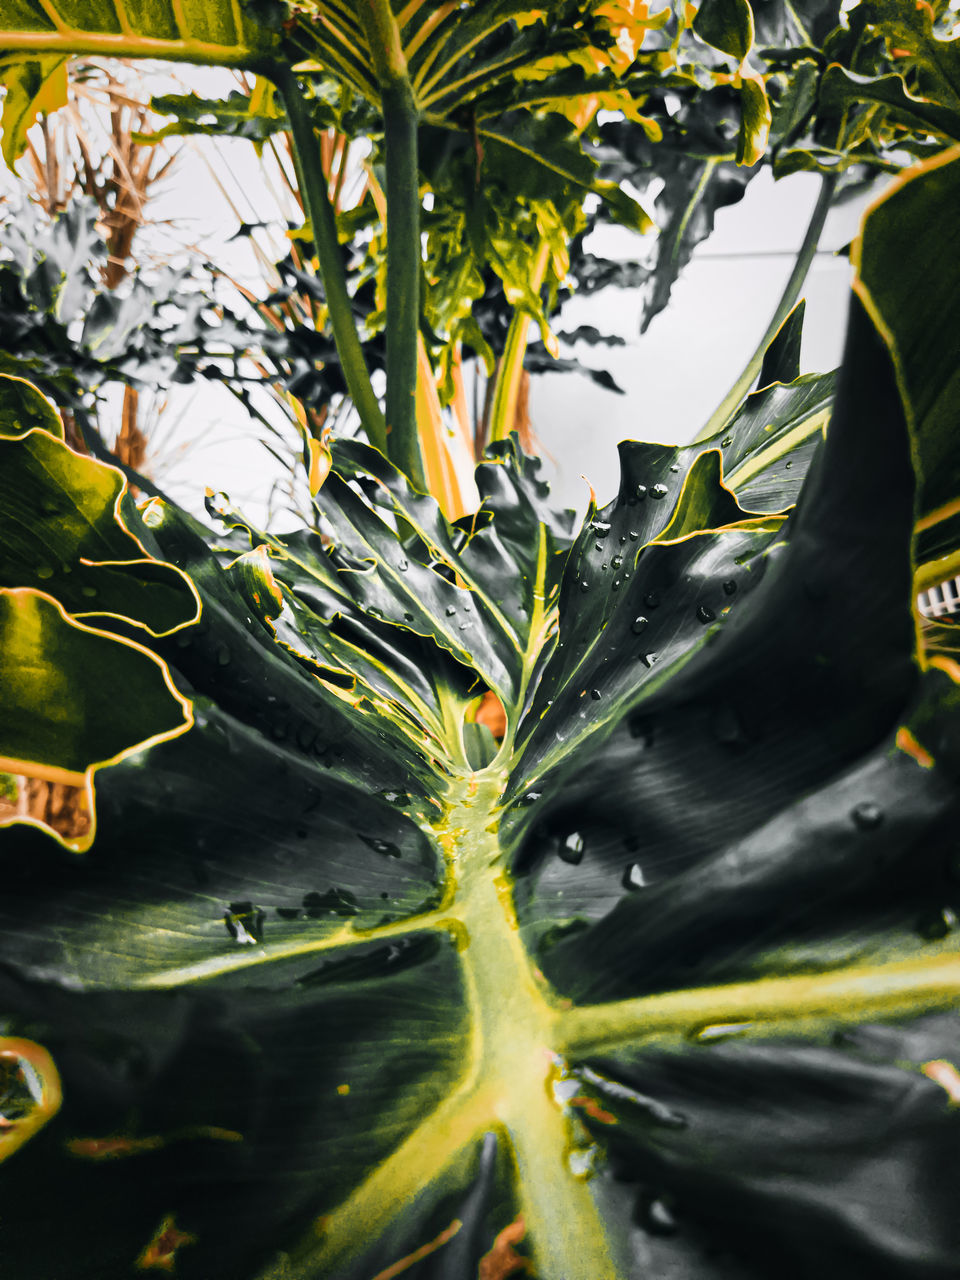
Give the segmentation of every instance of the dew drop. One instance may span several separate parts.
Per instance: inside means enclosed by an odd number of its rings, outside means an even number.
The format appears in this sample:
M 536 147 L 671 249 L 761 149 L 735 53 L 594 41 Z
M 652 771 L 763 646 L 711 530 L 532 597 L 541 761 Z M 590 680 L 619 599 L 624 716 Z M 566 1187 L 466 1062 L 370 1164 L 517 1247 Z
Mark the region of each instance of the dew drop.
M 97 588 L 89 585 L 81 587 L 81 593 L 84 597 L 92 599 L 96 597 L 98 593 Z
M 585 593 L 589 591 L 590 586 L 589 582 L 585 580 L 581 580 L 579 584 L 579 588 L 582 593 Z
M 647 487 L 642 484 L 637 484 L 635 491 L 635 496 L 637 500 L 641 501 L 645 499 L 647 495 Z
M 518 803 L 523 807 L 528 807 L 538 802 L 541 798 L 542 793 L 537 791 L 532 790 L 521 796 Z
M 649 591 L 644 597 L 644 603 L 649 608 L 655 608 L 659 606 L 661 602 L 661 598 L 659 592 L 655 591 Z
M 851 812 L 851 817 L 856 827 L 862 831 L 872 830 L 879 826 L 883 820 L 883 811 L 879 805 L 872 801 L 865 801 L 856 805 Z
M 641 653 L 639 656 L 639 660 L 648 668 L 652 668 L 657 659 L 657 654 L 650 652 L 646 653 Z
M 569 1169 L 573 1176 L 583 1180 L 591 1176 L 598 1149 L 595 1145 L 585 1149 L 576 1149 L 569 1152 L 567 1159 Z
M 598 539 L 603 539 L 607 537 L 611 528 L 610 524 L 602 521 L 593 522 L 592 530 Z
M 619 569 L 622 565 L 623 561 L 623 557 L 618 554 L 613 557 L 611 561 L 611 567 L 615 569 Z
M 722 439 L 721 443 L 722 447 L 728 447 L 732 442 L 732 436 L 728 435 Z
M 599 541 L 595 543 L 595 548 L 598 552 L 602 552 L 604 548 L 604 544 Z
M 414 620 L 414 615 L 409 612 L 404 612 L 403 617 L 406 622 L 410 622 Z
M 753 1024 L 748 1021 L 705 1025 L 695 1032 L 693 1038 L 699 1043 L 715 1043 L 738 1037 L 743 1035 L 752 1028 Z
M 670 471 L 673 473 L 679 473 L 680 469 L 679 464 L 674 464 L 670 466 Z
M 634 634 L 638 635 L 643 633 L 649 624 L 648 618 L 642 615 L 636 617 L 631 625 L 631 630 Z
M 572 865 L 578 865 L 582 860 L 585 846 L 583 836 L 578 832 L 570 832 L 560 843 L 557 851 L 560 858 L 565 862 Z
M 395 804 L 408 804 L 410 801 L 410 796 L 405 792 L 385 790 L 378 793 L 380 797 L 388 803 Z
M 629 530 L 629 536 L 630 540 L 635 541 L 639 540 L 639 533 L 633 530 Z
M 40 566 L 36 571 L 36 575 L 39 579 L 44 580 L 50 579 L 54 575 L 54 570 L 49 566 Z
M 956 913 L 949 907 L 945 907 L 922 916 L 917 924 L 917 931 L 922 938 L 932 941 L 945 937 L 957 926 L 958 920 Z
M 219 666 L 227 666 L 231 661 L 232 656 L 230 650 L 227 646 L 222 644 L 218 648 L 216 654 L 216 659 Z
M 641 1211 L 642 1225 L 649 1234 L 659 1236 L 671 1236 L 677 1233 L 678 1225 L 672 1206 L 672 1201 L 667 1197 L 657 1197 L 646 1201 Z
M 618 576 L 613 579 L 611 586 L 611 590 L 615 591 L 619 590 L 621 586 L 624 579 L 622 577 Z
M 788 460 L 785 464 L 785 468 L 788 469 L 792 468 L 793 464 L 793 462 Z
M 700 622 L 705 625 L 715 620 L 716 614 L 708 607 L 702 604 L 697 607 L 697 617 Z
M 599 701 L 601 698 L 601 692 L 595 688 L 591 690 L 591 698 L 596 701 Z
M 255 945 L 262 940 L 265 920 L 265 912 L 250 901 L 231 902 L 223 917 L 226 928 L 231 937 L 240 945 Z
M 303 908 L 307 917 L 313 919 L 323 918 L 325 915 L 332 914 L 342 917 L 349 917 L 359 914 L 359 907 L 355 896 L 348 891 L 332 887 L 323 894 L 316 892 L 307 893 L 303 899 Z
M 668 492 L 667 486 L 660 484 L 655 484 L 650 491 L 651 497 L 657 500 L 661 500 L 667 496 Z
M 401 858 L 401 849 L 395 844 L 379 838 L 371 837 L 360 834 L 359 839 L 375 852 L 382 855 L 397 858 Z
M 737 583 L 733 580 L 728 580 L 723 582 L 722 587 L 725 595 L 732 596 L 737 592 Z
M 642 867 L 637 863 L 632 863 L 625 870 L 622 877 L 622 884 L 625 889 L 632 890 L 638 889 L 646 887 L 646 882 Z
M 406 558 L 401 558 L 397 564 L 397 569 L 401 572 L 406 572 L 409 567 L 409 563 Z
M 445 611 L 445 615 L 448 617 L 453 617 L 456 613 L 456 609 L 452 606 L 448 606 Z

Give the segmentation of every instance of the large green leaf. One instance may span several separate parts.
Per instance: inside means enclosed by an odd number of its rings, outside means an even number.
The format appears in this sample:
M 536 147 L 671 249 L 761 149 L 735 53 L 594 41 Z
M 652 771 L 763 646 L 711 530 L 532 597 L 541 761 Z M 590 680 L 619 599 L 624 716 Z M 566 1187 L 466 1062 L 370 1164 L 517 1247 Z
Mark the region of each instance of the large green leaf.
M 207 64 L 249 65 L 259 60 L 274 41 L 267 28 L 259 25 L 253 15 L 254 7 L 239 0 L 119 0 L 106 6 L 94 0 L 8 0 L 0 18 L 0 50 L 8 55 L 11 66 L 19 53 L 27 66 L 41 54 L 46 59 L 74 54 L 165 58 Z
M 150 744 L 178 736 L 193 724 L 189 702 L 175 689 L 164 661 L 128 636 L 173 634 L 198 621 L 200 599 L 187 576 L 154 556 L 155 545 L 130 500 L 120 473 L 66 447 L 59 417 L 37 389 L 21 379 L 0 377 L 0 505 L 4 524 L 0 555 L 0 758 L 6 783 L 0 825 L 26 821 L 50 830 L 68 847 L 80 851 L 91 844 L 95 830 L 93 779 L 95 772 Z M 73 790 L 71 822 L 51 825 L 44 811 L 29 804 L 30 779 Z
M 103 775 L 100 837 L 81 864 L 26 830 L 5 832 L 0 991 L 8 1031 L 46 1047 L 63 1081 L 63 1105 L 5 1169 L 8 1268 L 39 1279 L 105 1280 L 172 1266 L 182 1278 L 487 1280 L 526 1269 L 544 1280 L 613 1280 L 645 1274 L 688 1280 L 844 1277 L 947 1280 L 955 1272 L 960 961 L 956 955 L 959 671 L 917 655 L 911 600 L 915 473 L 954 474 L 956 454 L 918 409 L 903 337 L 890 350 L 857 302 L 830 421 L 798 496 L 772 469 L 790 443 L 821 437 L 829 381 L 774 382 L 749 400 L 725 438 L 703 451 L 642 443 L 623 447 L 620 493 L 571 540 L 568 519 L 551 511 L 533 468 L 508 449 L 480 470 L 480 513 L 453 527 L 374 450 L 341 441 L 317 501 L 317 528 L 282 537 L 259 534 L 220 498 L 210 500 L 226 529 L 217 553 L 174 507 L 154 501 L 142 515 L 160 553 L 191 575 L 204 604 L 200 623 L 156 643 L 196 706 L 196 728 Z M 951 167 L 945 164 L 900 187 L 866 224 L 859 283 L 876 315 L 945 269 L 921 235 L 904 245 L 901 227 L 935 216 Z M 464 720 L 472 699 L 491 687 L 507 710 L 503 743 L 472 761 Z M 941 372 L 960 332 L 948 311 L 924 355 Z M 768 481 L 753 503 L 723 480 L 750 466 Z M 869 264 L 898 253 L 882 299 Z

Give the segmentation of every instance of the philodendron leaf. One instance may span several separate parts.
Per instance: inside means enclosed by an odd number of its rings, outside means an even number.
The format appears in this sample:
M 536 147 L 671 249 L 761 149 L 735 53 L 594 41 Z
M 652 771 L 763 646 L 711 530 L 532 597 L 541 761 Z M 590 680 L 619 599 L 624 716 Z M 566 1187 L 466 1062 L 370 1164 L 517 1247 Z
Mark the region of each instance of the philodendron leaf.
M 49 113 L 66 104 L 67 95 L 66 56 L 53 53 L 26 58 L 0 57 L 0 85 L 5 91 L 2 115 L 2 145 L 0 151 L 6 164 L 11 167 L 26 149 L 28 129 L 32 126 L 41 112 Z
M 4 433 L 11 435 L 24 435 L 34 428 L 38 428 L 62 440 L 64 433 L 63 425 L 57 412 L 48 399 L 34 386 L 22 378 L 4 375 L 0 375 L 0 420 Z
M 4 835 L 0 999 L 8 1032 L 44 1046 L 63 1079 L 63 1108 L 16 1156 L 4 1184 L 7 1268 L 40 1280 L 121 1280 L 137 1270 L 175 1269 L 181 1280 L 459 1280 L 529 1273 L 543 1280 L 753 1280 L 843 1277 L 948 1280 L 956 1270 L 960 1039 L 955 832 L 960 809 L 960 669 L 918 656 L 911 607 L 914 454 L 922 477 L 930 440 L 909 397 L 905 414 L 888 349 L 858 302 L 825 438 L 829 382 L 773 383 L 748 401 L 729 434 L 706 449 L 624 445 L 620 492 L 573 540 L 517 451 L 503 451 L 480 474 L 481 512 L 452 527 L 373 450 L 339 441 L 316 501 L 318 531 L 262 536 L 218 498 L 211 505 L 231 529 L 218 556 L 174 508 L 155 502 L 145 515 L 161 552 L 192 576 L 204 604 L 201 622 L 157 643 L 195 699 L 195 730 L 111 769 L 101 784 L 101 834 L 81 866 L 24 829 Z M 506 726 L 493 760 L 471 764 L 465 715 L 488 688 L 504 703 Z M 944 167 L 898 189 L 886 207 L 934 219 Z M 769 471 L 794 443 L 821 438 L 799 497 Z M 944 269 L 920 236 L 887 301 Z M 899 222 L 868 222 L 859 262 L 882 255 Z M 954 350 L 960 325 L 936 330 L 940 353 Z M 747 480 L 770 482 L 749 502 Z
M 232 0 L 178 0 L 174 3 L 151 0 L 118 0 L 107 9 L 93 0 L 9 0 L 0 16 L 0 54 L 23 65 L 41 64 L 48 74 L 50 61 L 78 54 L 164 58 L 198 63 L 248 66 L 257 61 L 275 42 L 269 20 L 280 15 L 267 4 L 258 7 L 265 20 L 262 26 L 255 20 L 255 5 L 242 5 Z M 16 105 L 6 100 L 4 114 Z
M 197 621 L 200 604 L 189 578 L 176 568 L 158 561 L 146 548 L 150 536 L 129 500 L 126 480 L 118 470 L 78 454 L 46 430 L 30 430 L 21 435 L 25 412 L 39 415 L 47 404 L 36 390 L 14 378 L 0 381 L 0 396 L 7 382 L 34 392 L 33 398 L 0 401 L 0 508 L 4 516 L 4 534 L 0 549 L 0 588 L 32 587 L 53 595 L 71 615 L 108 627 L 117 622 L 139 628 L 154 636 L 168 634 Z
M 77 851 L 89 847 L 95 832 L 93 776 L 96 769 L 116 763 L 137 748 L 183 733 L 192 722 L 188 703 L 173 687 L 165 663 L 140 645 L 107 633 L 169 635 L 197 622 L 200 599 L 186 574 L 151 555 L 152 538 L 126 493 L 126 482 L 119 472 L 66 447 L 59 417 L 38 390 L 18 378 L 0 378 L 0 507 L 5 518 L 0 553 L 0 756 L 9 793 L 0 807 L 0 824 L 31 822 L 50 832 Z M 34 792 L 60 787 L 56 803 Z
M 741 62 L 752 49 L 754 36 L 754 18 L 749 0 L 704 0 L 693 19 L 693 30 L 702 40 L 734 58 L 737 62 Z
M 53 597 L 23 587 L 16 590 L 0 589 L 0 767 L 7 772 L 83 789 L 89 822 L 79 838 L 63 840 L 67 847 L 79 850 L 89 847 L 94 837 L 93 775 L 97 769 L 117 763 L 132 752 L 183 733 L 193 723 L 189 703 L 175 690 L 165 664 L 141 646 L 100 632 L 71 618 Z M 35 821 L 28 813 L 0 814 L 0 825 Z

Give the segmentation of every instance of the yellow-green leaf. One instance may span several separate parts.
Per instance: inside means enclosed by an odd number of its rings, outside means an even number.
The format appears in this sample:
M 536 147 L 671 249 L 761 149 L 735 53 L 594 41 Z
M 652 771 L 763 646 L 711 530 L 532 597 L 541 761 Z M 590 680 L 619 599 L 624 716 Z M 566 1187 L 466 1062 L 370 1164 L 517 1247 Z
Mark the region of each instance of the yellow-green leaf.
M 0 150 L 7 165 L 11 167 L 23 153 L 27 144 L 27 132 L 41 113 L 52 113 L 66 103 L 67 84 L 66 73 L 66 55 L 45 54 L 24 59 L 13 57 L 0 59 L 0 83 L 5 89 L 0 120 L 2 124 L 2 139 Z
M 100 632 L 70 617 L 54 597 L 26 588 L 14 590 L 0 589 L 0 766 L 4 771 L 87 788 L 92 803 L 92 781 L 95 770 L 115 763 L 146 745 L 177 737 L 193 724 L 190 703 L 175 689 L 165 662 L 139 644 Z M 79 851 L 92 844 L 94 824 L 82 839 L 62 842 Z M 0 826 L 24 819 L 16 816 L 0 818 Z
M 62 440 L 64 435 L 63 425 L 56 410 L 43 394 L 32 384 L 19 377 L 0 375 L 0 432 L 6 435 L 23 435 L 36 427 Z
M 738 134 L 736 159 L 738 164 L 747 167 L 754 165 L 763 157 L 768 139 L 771 121 L 771 111 L 763 80 L 759 75 L 742 75 L 741 86 L 741 121 Z
M 750 3 L 746 0 L 704 0 L 693 21 L 692 28 L 695 34 L 706 43 L 726 53 L 740 62 L 747 56 L 753 44 L 754 36 L 754 19 Z

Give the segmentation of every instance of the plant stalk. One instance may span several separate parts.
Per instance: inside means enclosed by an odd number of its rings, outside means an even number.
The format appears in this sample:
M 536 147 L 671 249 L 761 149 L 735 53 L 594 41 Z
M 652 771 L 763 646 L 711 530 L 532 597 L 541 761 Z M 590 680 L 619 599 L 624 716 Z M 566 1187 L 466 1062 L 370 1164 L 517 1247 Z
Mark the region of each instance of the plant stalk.
M 335 216 L 328 192 L 328 181 L 321 162 L 320 149 L 308 107 L 300 92 L 294 73 L 285 68 L 276 72 L 276 82 L 284 101 L 292 135 L 294 160 L 310 221 L 334 339 L 347 387 L 370 443 L 386 454 L 387 448 L 387 431 L 385 419 L 373 388 L 356 326 L 338 239 Z
M 386 199 L 387 203 L 386 412 L 389 457 L 405 473 L 415 487 L 427 491 L 423 457 L 417 429 L 416 410 L 421 262 L 417 136 L 417 114 L 410 84 L 406 79 L 382 87 L 381 96 L 385 130 Z
M 525 355 L 528 344 L 531 317 L 525 310 L 517 307 L 511 320 L 502 356 L 498 366 L 488 436 L 490 442 L 506 439 L 514 426 Z M 550 256 L 550 249 L 546 240 L 542 240 L 531 272 L 530 286 L 533 292 L 538 293 L 543 284 Z
M 385 135 L 387 268 L 386 331 L 386 427 L 388 435 L 388 456 L 407 476 L 414 486 L 427 492 L 424 463 L 417 429 L 416 408 L 421 260 L 418 149 L 418 109 L 409 75 L 400 29 L 389 0 L 360 0 L 358 10 L 367 38 L 374 70 L 379 83 Z
M 760 373 L 765 353 L 770 344 L 796 303 L 816 253 L 819 240 L 832 200 L 837 178 L 832 174 L 823 176 L 819 195 L 793 268 L 771 320 L 768 326 L 740 375 L 696 438 L 694 444 L 706 441 L 723 431 Z

